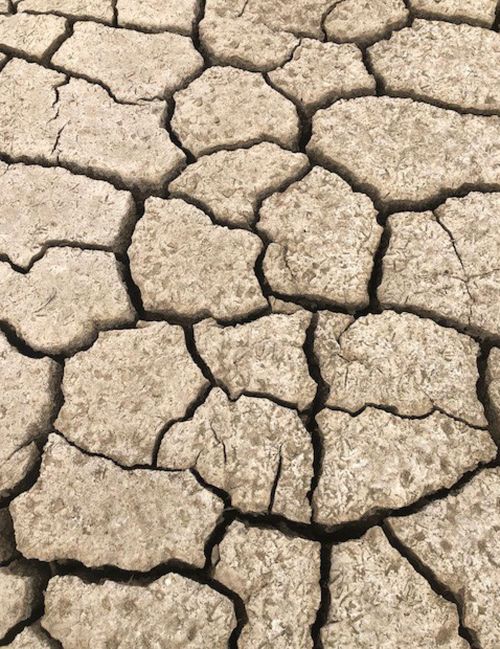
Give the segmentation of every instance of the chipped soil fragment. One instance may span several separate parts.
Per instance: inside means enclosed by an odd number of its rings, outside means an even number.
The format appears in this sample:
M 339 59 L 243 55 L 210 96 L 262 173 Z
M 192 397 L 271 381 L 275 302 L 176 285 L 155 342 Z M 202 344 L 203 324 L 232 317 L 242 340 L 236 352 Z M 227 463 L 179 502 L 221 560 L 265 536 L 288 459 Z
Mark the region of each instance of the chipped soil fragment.
M 141 292 L 145 309 L 153 313 L 198 319 L 209 316 L 223 320 L 230 320 L 245 317 L 268 306 L 254 271 L 256 261 L 262 249 L 262 243 L 255 234 L 240 230 L 232 230 L 212 223 L 209 217 L 199 209 L 179 199 L 165 200 L 151 197 L 145 204 L 145 213 L 135 230 L 129 251 L 132 275 Z
M 497 151 L 500 146 L 500 117 L 494 116 L 465 115 L 408 99 L 384 97 L 361 97 L 349 100 L 340 100 L 328 109 L 318 111 L 313 118 L 313 135 L 308 147 L 308 153 L 324 164 L 340 170 L 352 177 L 357 185 L 365 188 L 386 207 L 406 209 L 440 197 L 444 192 L 454 192 L 465 186 L 478 185 L 500 188 L 500 168 Z
M 0 162 L 0 194 L 2 198 L 2 218 L 0 222 L 0 254 L 8 258 L 13 264 L 26 269 L 43 253 L 46 247 L 55 244 L 72 244 L 99 248 L 120 252 L 124 250 L 134 223 L 134 205 L 130 193 L 116 190 L 111 184 L 75 175 L 62 168 L 46 168 L 30 165 L 6 165 Z
M 171 125 L 183 144 L 196 156 L 208 154 L 220 149 L 230 149 L 252 144 L 265 140 L 271 141 L 293 150 L 297 146 L 299 133 L 299 122 L 297 112 L 293 103 L 268 86 L 261 75 L 231 67 L 213 67 L 208 69 L 185 89 L 176 93 L 174 98 L 176 106 Z
M 342 97 L 350 97 L 375 93 L 375 81 L 364 66 L 361 52 L 356 45 L 346 44 L 325 43 L 312 39 L 302 39 L 300 45 L 294 50 L 293 57 L 281 67 L 269 73 L 269 78 L 273 86 L 297 103 L 308 114 Z
M 299 538 L 289 538 L 276 530 L 251 528 L 235 521 L 218 547 L 219 559 L 214 572 L 215 578 L 234 591 L 244 600 L 248 621 L 243 627 L 238 643 L 239 649 L 252 649 L 256 647 L 272 646 L 276 649 L 313 649 L 310 627 L 314 623 L 320 600 L 320 544 Z
M 490 30 L 463 24 L 455 24 L 439 21 L 415 20 L 411 27 L 393 34 L 389 40 L 379 42 L 370 48 L 369 55 L 374 72 L 383 82 L 385 90 L 390 94 L 435 102 L 446 107 L 488 112 L 500 111 L 500 34 Z
M 80 22 L 75 25 L 73 34 L 59 49 L 52 59 L 53 64 L 71 73 L 75 73 L 104 84 L 119 101 L 137 103 L 144 101 L 169 98 L 176 90 L 183 86 L 201 70 L 203 63 L 202 57 L 195 49 L 191 40 L 178 34 L 168 33 L 146 34 L 128 29 L 118 29 L 89 22 Z
M 221 389 L 217 388 L 211 391 L 204 404 L 198 408 L 191 420 L 174 424 L 165 435 L 158 456 L 158 466 L 173 469 L 195 468 L 206 482 L 230 494 L 232 506 L 248 512 L 270 512 L 306 523 L 310 521 L 310 506 L 307 498 L 313 474 L 313 452 L 310 435 L 304 427 L 296 412 L 265 399 L 241 396 L 236 402 L 231 402 Z
M 5 496 L 24 478 L 37 459 L 38 454 L 34 441 L 37 437 L 48 432 L 53 411 L 57 384 L 59 377 L 59 368 L 55 362 L 47 358 L 36 359 L 25 356 L 10 345 L 4 335 L 0 333 L 0 382 L 3 388 L 0 392 L 1 434 L 0 455 L 0 496 Z
M 11 649 L 58 649 L 59 645 L 52 639 L 40 628 L 39 623 L 36 623 L 31 626 L 24 629 L 7 647 Z
M 0 49 L 18 53 L 40 60 L 47 55 L 66 33 L 67 25 L 65 18 L 49 15 L 35 15 L 24 13 L 20 13 L 10 16 L 0 17 Z
M 348 42 L 355 42 L 361 45 L 365 45 L 384 38 L 392 31 L 403 27 L 407 22 L 409 15 L 404 0 L 338 0 L 333 3 L 333 7 L 324 20 L 324 28 L 328 39 L 341 43 Z
M 425 496 L 442 488 L 450 488 L 462 475 L 495 458 L 497 448 L 487 431 L 473 428 L 437 412 L 422 419 L 406 419 L 371 407 L 356 415 L 324 409 L 316 416 L 322 437 L 324 453 L 319 483 L 314 495 L 315 521 L 330 526 L 358 520 L 380 511 L 405 507 Z
M 134 321 L 135 313 L 121 276 L 121 267 L 112 253 L 66 247 L 49 249 L 27 274 L 22 274 L 12 269 L 8 263 L 0 261 L 0 318 L 7 322 L 27 344 L 34 349 L 48 354 L 68 353 L 91 343 L 99 330 L 125 325 Z M 26 318 L 26 313 L 32 314 L 30 318 Z
M 500 295 L 500 193 L 471 193 L 467 197 L 449 199 L 433 212 L 414 213 L 410 212 L 397 214 L 390 217 L 388 223 L 390 234 L 389 246 L 383 261 L 383 277 L 378 292 L 379 301 L 385 306 L 407 309 L 447 320 L 463 328 L 483 335 L 500 336 L 500 313 L 498 307 Z
M 500 468 L 486 470 L 477 475 L 459 491 L 432 503 L 417 513 L 406 517 L 389 519 L 390 527 L 399 539 L 421 563 L 431 570 L 437 580 L 454 594 L 461 606 L 464 626 L 472 630 L 483 649 L 496 649 L 500 644 L 500 628 L 498 624 L 498 612 L 500 605 L 500 566 L 498 559 L 500 552 Z
M 236 623 L 233 607 L 230 600 L 209 587 L 176 574 L 168 574 L 147 585 L 138 585 L 108 581 L 97 583 L 87 583 L 74 576 L 56 577 L 50 580 L 46 596 L 46 608 L 42 623 L 52 636 L 61 642 L 65 649 L 104 649 L 108 647 L 119 647 L 123 649 L 135 649 L 139 647 L 164 647 L 170 649 L 206 649 L 225 649 L 231 632 Z
M 400 649 L 429 649 L 433 647 L 441 649 L 468 649 L 469 645 L 459 634 L 459 620 L 456 606 L 435 593 L 425 579 L 390 545 L 381 529 L 377 526 L 368 531 L 361 539 L 334 546 L 330 579 L 330 608 L 326 624 L 320 632 L 324 648 L 348 647 L 352 649 L 364 649 L 396 647 Z
M 39 602 L 41 594 L 41 577 L 32 565 L 22 561 L 15 561 L 4 567 L 0 567 L 0 609 L 2 613 L 0 617 L 0 641 L 5 637 L 7 633 L 17 625 L 30 617 L 34 608 Z
M 476 394 L 478 344 L 470 338 L 451 329 L 442 327 L 430 320 L 411 315 L 387 311 L 380 314 L 363 316 L 354 322 L 347 316 L 326 312 L 320 313 L 316 334 L 315 351 L 319 360 L 321 374 L 331 390 L 325 405 L 344 409 L 353 413 L 368 405 L 382 406 L 404 416 L 421 416 L 429 414 L 438 409 L 449 415 L 463 420 L 472 426 L 485 426 L 486 422 L 482 406 Z
M 146 571 L 170 560 L 176 560 L 202 567 L 205 561 L 204 545 L 223 509 L 223 502 L 201 486 L 189 472 L 169 472 L 144 469 L 126 470 L 117 466 L 109 460 L 85 454 L 71 446 L 58 435 L 51 435 L 44 451 L 39 479 L 31 489 L 15 499 L 10 506 L 18 548 L 25 557 L 48 561 L 76 560 L 89 567 L 112 565 L 125 570 Z
M 282 189 L 285 185 L 303 175 L 310 165 L 305 154 L 290 152 L 273 143 L 263 142 L 247 149 L 239 149 L 232 151 L 220 151 L 201 158 L 189 166 L 175 179 L 168 185 L 171 195 L 196 201 L 205 207 L 219 223 L 246 228 L 252 225 L 256 217 L 256 210 L 259 202 L 267 196 Z
M 66 362 L 62 388 L 65 400 L 54 426 L 69 440 L 91 452 L 105 455 L 124 465 L 150 464 L 158 435 L 167 424 L 185 415 L 187 410 L 208 384 L 186 349 L 184 333 L 181 327 L 162 323 L 140 323 L 140 328 L 131 330 L 102 332 L 89 350 L 77 354 Z
M 323 301 L 353 309 L 367 305 L 369 299 L 367 290 L 373 264 L 373 257 L 377 248 L 382 230 L 376 220 L 376 212 L 370 199 L 362 194 L 353 192 L 350 186 L 338 176 L 319 167 L 315 167 L 305 178 L 293 184 L 282 193 L 276 193 L 264 201 L 259 214 L 258 230 L 271 242 L 267 248 L 263 264 L 264 273 L 273 291 L 282 295 L 294 296 Z
M 205 320 L 194 326 L 195 341 L 198 351 L 211 370 L 217 382 L 226 387 L 232 400 L 243 394 L 269 397 L 297 407 L 300 411 L 311 405 L 316 392 L 316 383 L 310 376 L 303 347 L 306 337 L 306 332 L 311 320 L 311 314 L 301 310 L 293 315 L 273 314 L 262 317 L 255 321 L 230 327 L 222 327 L 212 320 Z

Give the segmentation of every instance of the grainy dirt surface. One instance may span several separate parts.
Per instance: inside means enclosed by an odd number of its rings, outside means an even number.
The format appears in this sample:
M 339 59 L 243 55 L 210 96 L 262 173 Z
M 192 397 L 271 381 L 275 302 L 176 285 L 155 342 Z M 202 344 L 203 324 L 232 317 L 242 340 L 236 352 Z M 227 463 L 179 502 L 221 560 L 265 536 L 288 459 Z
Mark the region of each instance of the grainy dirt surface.
M 500 3 L 491 0 L 0 0 L 0 645 L 17 649 L 500 649 Z

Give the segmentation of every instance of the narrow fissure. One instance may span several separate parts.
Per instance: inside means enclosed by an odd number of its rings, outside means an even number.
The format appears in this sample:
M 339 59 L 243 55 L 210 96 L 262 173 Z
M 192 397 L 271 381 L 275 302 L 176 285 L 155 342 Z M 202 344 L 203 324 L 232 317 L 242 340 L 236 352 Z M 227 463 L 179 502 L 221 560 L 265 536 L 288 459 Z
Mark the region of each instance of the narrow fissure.
M 456 606 L 459 620 L 458 634 L 469 644 L 471 649 L 481 649 L 476 633 L 471 629 L 464 625 L 463 607 L 463 603 L 458 596 L 449 589 L 445 584 L 441 583 L 431 569 L 423 563 L 419 557 L 401 541 L 387 524 L 383 524 L 382 528 L 391 546 L 398 551 L 400 555 L 406 559 L 418 574 L 422 576 L 437 595 L 450 602 Z
M 321 631 L 327 622 L 330 609 L 331 597 L 329 585 L 332 560 L 332 545 L 327 543 L 322 543 L 320 553 L 320 593 L 321 591 L 320 603 L 315 621 L 311 628 L 311 634 L 313 642 L 313 649 L 325 649 L 321 637 Z

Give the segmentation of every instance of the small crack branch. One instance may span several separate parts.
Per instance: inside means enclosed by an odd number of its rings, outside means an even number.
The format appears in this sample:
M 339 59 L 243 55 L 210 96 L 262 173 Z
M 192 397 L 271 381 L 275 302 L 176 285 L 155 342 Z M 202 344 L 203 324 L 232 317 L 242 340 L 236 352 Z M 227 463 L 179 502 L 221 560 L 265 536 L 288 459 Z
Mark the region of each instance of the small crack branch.
M 276 493 L 279 483 L 281 477 L 283 461 L 282 452 L 282 445 L 280 445 L 278 451 L 277 463 L 275 475 L 270 495 L 268 509 L 269 514 L 273 511 Z
M 472 649 L 481 649 L 475 631 L 465 626 L 464 621 L 464 603 L 453 591 L 439 580 L 431 569 L 408 547 L 402 542 L 387 521 L 383 523 L 382 528 L 391 546 L 399 552 L 399 554 L 407 560 L 417 573 L 423 577 L 429 585 L 433 592 L 450 602 L 456 606 L 459 620 L 458 634 L 467 641 Z

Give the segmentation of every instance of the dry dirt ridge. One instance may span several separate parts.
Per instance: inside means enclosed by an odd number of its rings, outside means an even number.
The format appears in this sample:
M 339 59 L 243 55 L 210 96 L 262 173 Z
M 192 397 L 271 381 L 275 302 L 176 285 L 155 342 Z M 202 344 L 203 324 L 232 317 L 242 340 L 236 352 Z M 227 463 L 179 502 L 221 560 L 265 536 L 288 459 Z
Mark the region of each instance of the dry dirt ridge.
M 500 649 L 500 8 L 493 0 L 0 0 L 0 646 L 28 649 Z

